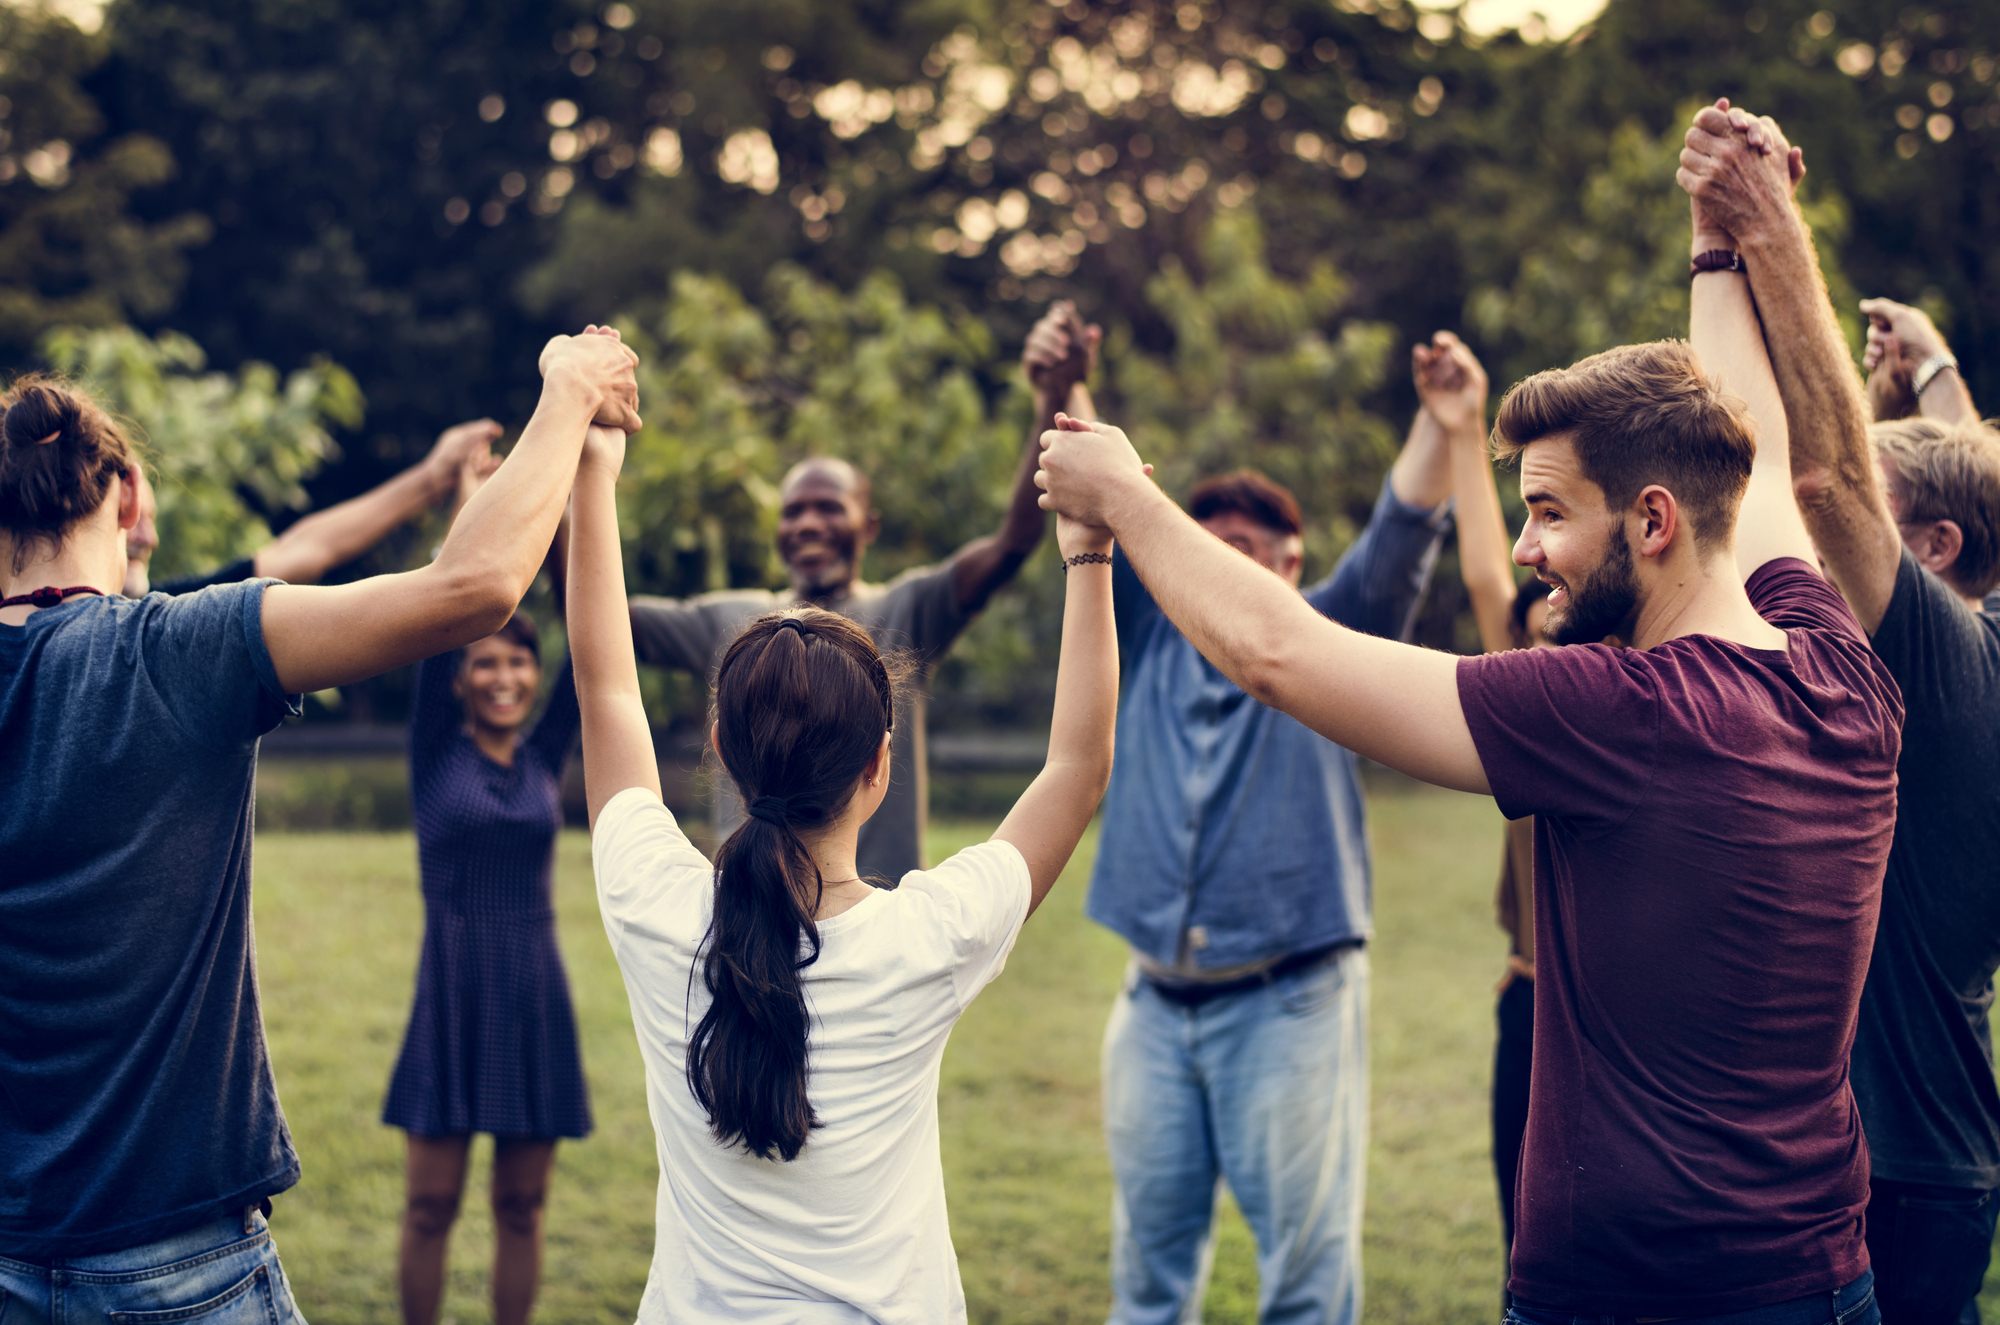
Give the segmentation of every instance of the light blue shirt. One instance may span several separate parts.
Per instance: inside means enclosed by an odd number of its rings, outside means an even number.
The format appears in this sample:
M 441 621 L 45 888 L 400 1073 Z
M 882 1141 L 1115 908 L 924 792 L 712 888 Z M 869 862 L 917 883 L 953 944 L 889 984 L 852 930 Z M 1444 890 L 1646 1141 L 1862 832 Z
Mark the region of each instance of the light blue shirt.
M 1254 700 L 1203 658 L 1161 611 L 1120 552 L 1114 565 L 1114 590 L 1124 678 L 1114 766 L 1087 906 L 1088 916 L 1123 936 L 1139 953 L 1166 967 L 1185 956 L 1204 970 L 1260 962 L 1371 934 L 1371 866 L 1356 756 Z M 1303 592 L 1316 611 L 1352 629 L 1388 637 L 1406 636 L 1438 555 L 1449 506 L 1426 512 L 1401 502 L 1385 482 L 1369 526 L 1329 577 Z

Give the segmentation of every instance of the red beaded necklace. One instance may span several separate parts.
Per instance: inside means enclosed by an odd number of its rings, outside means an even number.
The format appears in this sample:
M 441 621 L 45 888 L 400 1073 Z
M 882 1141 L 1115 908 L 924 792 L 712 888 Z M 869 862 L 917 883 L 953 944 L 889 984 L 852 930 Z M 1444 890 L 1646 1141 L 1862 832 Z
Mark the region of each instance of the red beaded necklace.
M 102 595 L 103 591 L 92 586 L 77 586 L 61 589 L 50 586 L 45 586 L 28 593 L 0 599 L 0 609 L 25 604 L 45 609 L 54 607 L 71 596 L 85 594 Z

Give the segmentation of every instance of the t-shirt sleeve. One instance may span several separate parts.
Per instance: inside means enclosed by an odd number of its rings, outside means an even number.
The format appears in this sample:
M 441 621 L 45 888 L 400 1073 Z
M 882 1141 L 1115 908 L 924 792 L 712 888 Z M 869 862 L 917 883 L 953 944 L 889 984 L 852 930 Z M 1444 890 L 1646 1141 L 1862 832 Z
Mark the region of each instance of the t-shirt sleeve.
M 1924 567 L 1904 548 L 1893 593 L 1870 644 L 1900 688 L 1909 722 L 1925 716 L 1932 723 L 1951 720 L 1947 707 L 1965 708 L 1975 695 L 1991 695 L 2000 681 L 1995 655 L 2000 649 L 1990 628 L 1940 579 Z
M 142 643 L 148 677 L 190 733 L 217 749 L 224 749 L 256 739 L 302 709 L 302 696 L 284 692 L 264 640 L 261 618 L 263 593 L 276 580 L 257 579 L 172 598 L 149 598 Z
M 151 586 L 152 591 L 174 596 L 190 594 L 212 586 L 239 583 L 255 577 L 255 558 L 244 558 L 209 573 L 179 577 Z
M 964 849 L 934 868 L 905 875 L 898 891 L 924 895 L 932 902 L 950 947 L 955 990 L 960 1010 L 969 1005 L 981 990 L 1000 974 L 1027 915 L 1032 887 L 1027 865 L 1018 848 L 1004 841 L 989 841 Z
M 630 599 L 630 611 L 637 661 L 651 665 L 682 668 L 705 678 L 712 666 L 719 643 L 719 616 L 699 603 L 644 595 Z
M 607 926 L 637 920 L 654 904 L 675 900 L 670 894 L 713 885 L 713 866 L 687 838 L 671 811 L 648 788 L 630 787 L 615 795 L 601 810 L 591 835 L 592 858 L 600 904 Z
M 1114 547 L 1112 575 L 1115 626 L 1120 648 L 1128 654 L 1144 636 L 1146 629 L 1161 614 L 1158 605 L 1138 575 L 1122 548 Z M 1126 661 L 1130 667 L 1129 655 Z
M 921 665 L 927 666 L 943 654 L 968 625 L 972 615 L 960 605 L 952 561 L 937 566 L 917 568 L 900 575 L 886 587 L 876 609 L 885 647 L 912 649 Z
M 1798 558 L 1779 558 L 1762 564 L 1746 581 L 1745 590 L 1754 608 L 1767 622 L 1782 629 L 1815 629 L 1837 631 L 1864 642 L 1867 638 L 1844 598 L 1817 570 Z
M 1588 838 L 1617 827 L 1638 804 L 1652 778 L 1659 742 L 1660 702 L 1656 678 L 1642 654 L 1605 645 L 1576 645 L 1558 649 L 1527 649 L 1460 659 L 1456 672 L 1462 708 L 1495 800 L 1509 820 L 1536 813 L 1562 817 L 1572 830 Z

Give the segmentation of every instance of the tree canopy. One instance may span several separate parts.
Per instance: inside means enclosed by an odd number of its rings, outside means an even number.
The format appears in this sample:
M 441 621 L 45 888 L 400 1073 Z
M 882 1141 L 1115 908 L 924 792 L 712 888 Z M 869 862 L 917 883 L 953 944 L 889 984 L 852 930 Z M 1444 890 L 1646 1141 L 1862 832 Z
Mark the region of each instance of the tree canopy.
M 1315 564 L 1336 555 L 1370 498 L 1415 399 L 1401 365 L 1407 344 L 1443 326 L 1463 332 L 1497 385 L 1612 345 L 1685 327 L 1684 202 L 1671 169 L 1690 108 L 1718 94 L 1779 117 L 1811 167 L 1803 191 L 1842 314 L 1877 292 L 1925 306 L 1958 349 L 1977 399 L 2000 396 L 2000 95 L 2000 7 L 1971 0 L 1618 0 L 1569 38 L 1468 30 L 1460 12 L 1388 0 L 734 0 L 495 0 L 112 0 L 96 34 L 35 8 L 0 10 L 0 358 L 27 367 L 45 330 L 62 323 L 189 334 L 226 371 L 255 360 L 289 372 L 325 356 L 349 369 L 371 403 L 365 427 L 340 421 L 341 452 L 302 480 L 317 502 L 349 496 L 417 457 L 444 425 L 484 413 L 518 423 L 532 405 L 541 340 L 579 322 L 616 320 L 648 345 L 648 431 L 634 446 L 628 496 L 636 584 L 662 592 L 772 580 L 770 490 L 788 459 L 822 448 L 870 465 L 888 527 L 873 564 L 878 574 L 931 557 L 992 524 L 1028 419 L 1014 358 L 1026 329 L 1051 298 L 1070 297 L 1108 332 L 1098 401 L 1160 461 L 1170 487 L 1223 464 L 1257 463 L 1301 489 Z M 1033 584 L 992 619 L 1032 637 Z M 1449 611 L 1427 618 L 1430 639 L 1451 641 Z

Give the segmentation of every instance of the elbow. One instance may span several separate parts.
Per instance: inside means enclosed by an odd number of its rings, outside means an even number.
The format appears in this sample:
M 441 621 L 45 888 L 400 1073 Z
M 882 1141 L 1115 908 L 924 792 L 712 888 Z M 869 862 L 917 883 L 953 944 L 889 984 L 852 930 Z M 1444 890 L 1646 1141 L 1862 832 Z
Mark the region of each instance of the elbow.
M 454 633 L 467 642 L 484 638 L 500 630 L 516 611 L 527 586 L 517 585 L 498 567 L 475 564 L 445 569 L 444 582 L 437 591 L 454 625 Z
M 1223 670 L 1252 698 L 1269 707 L 1283 709 L 1281 701 L 1286 679 L 1294 665 L 1284 642 L 1271 630 L 1259 630 L 1255 635 L 1242 641 L 1232 652 L 1233 656 Z

